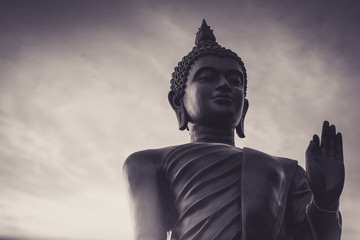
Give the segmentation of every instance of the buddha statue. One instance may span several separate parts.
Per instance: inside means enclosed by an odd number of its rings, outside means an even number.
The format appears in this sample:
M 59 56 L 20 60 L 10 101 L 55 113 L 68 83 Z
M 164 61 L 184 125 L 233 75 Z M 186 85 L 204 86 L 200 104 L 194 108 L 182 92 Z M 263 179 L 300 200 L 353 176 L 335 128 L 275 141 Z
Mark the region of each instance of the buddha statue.
M 233 240 L 333 240 L 341 238 L 341 216 L 339 210 L 339 199 L 344 183 L 344 170 L 341 133 L 337 133 L 334 125 L 324 122 L 321 137 L 314 135 L 306 151 L 306 171 L 294 160 L 269 155 L 260 151 L 249 148 L 237 148 L 234 143 L 234 135 L 244 138 L 244 121 L 249 105 L 247 98 L 247 75 L 243 61 L 236 53 L 219 45 L 212 30 L 204 20 L 196 36 L 195 47 L 179 62 L 172 75 L 170 92 L 167 98 L 176 114 L 180 130 L 189 130 L 191 138 L 190 142 L 180 145 L 141 151 L 132 154 L 125 161 L 123 171 L 125 180 L 128 184 L 130 203 L 135 223 L 135 240 L 142 240 Z

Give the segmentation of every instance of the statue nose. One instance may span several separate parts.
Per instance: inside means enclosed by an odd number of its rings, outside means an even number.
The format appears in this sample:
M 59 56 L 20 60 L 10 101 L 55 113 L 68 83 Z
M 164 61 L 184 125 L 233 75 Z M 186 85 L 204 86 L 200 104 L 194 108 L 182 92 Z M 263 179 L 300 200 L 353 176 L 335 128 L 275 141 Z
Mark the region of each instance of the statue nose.
M 231 88 L 229 83 L 225 77 L 223 76 L 219 76 L 219 83 L 217 87 L 216 86 L 216 90 L 218 90 L 222 91 L 227 92 L 231 91 Z

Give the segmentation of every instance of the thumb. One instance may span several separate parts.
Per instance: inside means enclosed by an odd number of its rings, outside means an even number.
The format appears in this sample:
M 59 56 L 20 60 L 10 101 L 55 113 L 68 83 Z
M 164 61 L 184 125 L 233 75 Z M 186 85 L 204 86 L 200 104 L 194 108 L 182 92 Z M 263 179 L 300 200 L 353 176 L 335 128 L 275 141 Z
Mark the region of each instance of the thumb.
M 313 138 L 310 142 L 308 147 L 306 151 L 309 152 L 313 153 L 316 152 L 316 151 L 319 147 L 319 139 L 318 135 L 315 134 L 314 136 L 313 134 Z

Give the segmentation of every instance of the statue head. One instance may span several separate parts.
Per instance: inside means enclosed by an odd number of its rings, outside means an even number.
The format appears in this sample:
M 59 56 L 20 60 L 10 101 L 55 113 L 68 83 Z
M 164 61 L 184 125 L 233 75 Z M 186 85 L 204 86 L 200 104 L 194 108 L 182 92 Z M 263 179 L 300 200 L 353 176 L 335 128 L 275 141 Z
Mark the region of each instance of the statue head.
M 177 116 L 180 131 L 188 128 L 188 121 L 198 124 L 205 124 L 219 126 L 234 127 L 239 137 L 244 137 L 244 120 L 248 106 L 248 101 L 245 99 L 247 86 L 247 76 L 244 64 L 239 56 L 234 52 L 221 46 L 217 43 L 213 32 L 203 19 L 202 25 L 196 35 L 195 43 L 195 47 L 179 62 L 172 75 L 171 84 L 171 89 L 169 93 L 169 101 Z

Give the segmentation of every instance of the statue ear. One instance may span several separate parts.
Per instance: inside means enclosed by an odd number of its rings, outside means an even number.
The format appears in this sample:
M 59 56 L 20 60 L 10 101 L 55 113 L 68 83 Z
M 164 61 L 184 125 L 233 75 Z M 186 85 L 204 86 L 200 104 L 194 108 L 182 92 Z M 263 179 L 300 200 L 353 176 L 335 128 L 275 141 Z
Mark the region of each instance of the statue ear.
M 249 103 L 247 99 L 245 99 L 244 104 L 243 110 L 240 122 L 236 128 L 236 131 L 237 135 L 241 138 L 245 138 L 244 131 L 244 121 L 249 105 Z
M 179 126 L 179 130 L 183 130 L 188 129 L 187 123 L 188 125 L 188 120 L 185 108 L 181 99 L 174 91 L 170 91 L 168 95 L 168 99 L 170 104 L 174 111 L 175 111 Z

